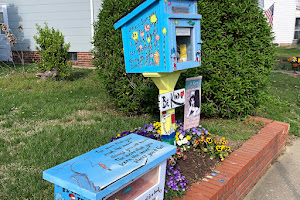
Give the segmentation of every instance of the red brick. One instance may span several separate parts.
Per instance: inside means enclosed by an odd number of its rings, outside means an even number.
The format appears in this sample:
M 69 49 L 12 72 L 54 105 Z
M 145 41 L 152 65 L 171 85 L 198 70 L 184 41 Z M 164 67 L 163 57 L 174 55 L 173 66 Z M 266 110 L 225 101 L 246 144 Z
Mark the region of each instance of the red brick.
M 191 186 L 190 190 L 196 193 L 200 193 L 203 194 L 202 191 L 208 192 L 208 193 L 212 195 L 207 197 L 211 197 L 219 191 L 220 190 L 215 190 L 208 187 L 205 187 L 205 186 L 201 184 L 201 185 L 196 184 L 192 184 L 192 188 Z M 206 196 L 208 195 L 205 195 L 205 192 L 204 195 Z
M 208 192 L 204 190 L 197 190 L 197 192 L 189 190 L 186 192 L 187 195 L 195 198 L 199 198 L 201 196 L 208 197 L 206 198 L 211 198 L 213 195 Z
M 213 183 L 206 182 L 202 182 L 201 185 L 202 186 L 204 186 L 211 189 L 215 190 L 216 192 L 221 188 L 219 186 L 215 185 L 211 184 Z

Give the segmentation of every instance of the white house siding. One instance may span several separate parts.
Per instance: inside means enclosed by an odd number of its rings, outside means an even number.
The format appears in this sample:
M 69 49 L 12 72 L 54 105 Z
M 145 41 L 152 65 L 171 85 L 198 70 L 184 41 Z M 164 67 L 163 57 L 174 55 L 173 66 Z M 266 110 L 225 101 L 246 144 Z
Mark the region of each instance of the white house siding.
M 258 3 L 259 7 L 263 9 L 264 7 L 264 0 L 258 0 Z
M 7 8 L 10 27 L 15 34 L 19 36 L 19 25 L 22 25 L 23 29 L 20 36 L 21 42 L 16 48 L 18 50 L 31 51 L 35 51 L 36 44 L 33 38 L 33 36 L 37 34 L 35 23 L 43 26 L 44 22 L 47 22 L 49 27 L 53 27 L 60 30 L 65 37 L 65 41 L 71 44 L 70 52 L 89 52 L 92 48 L 91 42 L 92 40 L 92 16 L 91 8 L 93 8 L 94 19 L 98 19 L 96 17 L 102 4 L 102 0 L 28 0 L 1 0 L 1 2 L 6 4 Z
M 266 10 L 274 3 L 275 3 L 274 8 L 273 31 L 274 33 L 275 39 L 274 43 L 277 43 L 281 45 L 287 45 L 292 44 L 294 37 L 295 26 L 296 12 L 296 4 L 297 0 L 265 0 L 264 3 L 264 10 Z

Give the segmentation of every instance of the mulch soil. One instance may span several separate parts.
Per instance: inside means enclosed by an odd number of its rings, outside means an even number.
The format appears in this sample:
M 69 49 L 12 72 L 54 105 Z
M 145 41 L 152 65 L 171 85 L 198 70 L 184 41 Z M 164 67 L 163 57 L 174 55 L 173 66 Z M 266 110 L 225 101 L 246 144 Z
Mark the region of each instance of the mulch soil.
M 191 150 L 183 154 L 187 156 L 187 160 L 180 159 L 177 164 L 180 168 L 182 173 L 181 174 L 185 177 L 189 184 L 193 183 L 198 182 L 208 173 L 212 172 L 213 168 L 215 168 L 218 163 L 218 159 L 212 159 L 212 161 L 208 155 L 204 157 L 203 157 L 196 151 Z
M 183 153 L 187 156 L 186 160 L 181 159 L 177 162 L 177 166 L 179 166 L 181 171 L 181 174 L 187 179 L 189 184 L 202 182 L 202 178 L 205 178 L 206 175 L 213 172 L 214 168 L 223 163 L 218 159 L 210 159 L 210 156 L 206 155 L 205 157 L 202 157 L 198 151 L 194 151 L 193 149 Z M 230 146 L 232 151 L 233 151 L 241 147 L 244 142 L 245 141 L 238 141 L 228 140 L 229 146 Z

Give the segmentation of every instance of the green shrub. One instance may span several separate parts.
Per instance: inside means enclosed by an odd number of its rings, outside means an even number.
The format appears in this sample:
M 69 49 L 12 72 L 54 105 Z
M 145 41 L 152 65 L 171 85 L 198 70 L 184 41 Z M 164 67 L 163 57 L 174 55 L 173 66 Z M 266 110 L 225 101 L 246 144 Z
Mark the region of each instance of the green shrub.
M 48 27 L 46 22 L 44 28 L 37 24 L 36 25 L 39 34 L 33 37 L 38 45 L 36 48 L 39 53 L 41 57 L 41 61 L 37 62 L 37 66 L 38 70 L 43 72 L 49 70 L 56 69 L 59 73 L 59 78 L 64 78 L 68 77 L 70 73 L 71 65 L 68 61 L 69 56 L 68 51 L 70 47 L 70 44 L 65 44 L 64 37 L 60 31 L 53 28 Z
M 256 0 L 202 0 L 198 2 L 198 13 L 204 17 L 201 21 L 201 33 L 203 42 L 202 47 L 202 66 L 197 68 L 191 69 L 181 75 L 176 88 L 183 88 L 185 85 L 185 78 L 202 75 L 202 114 L 208 117 L 213 116 L 227 117 L 231 118 L 253 113 L 255 109 L 262 101 L 266 96 L 268 80 L 273 64 L 274 45 L 272 43 L 271 29 L 267 23 L 263 13 Z M 148 79 L 143 78 L 141 74 L 126 74 L 125 71 L 123 50 L 121 34 L 121 30 L 114 30 L 113 25 L 115 21 L 135 5 L 141 1 L 139 0 L 130 1 L 124 0 L 104 0 L 103 5 L 103 9 L 98 16 L 98 21 L 95 25 L 95 34 L 94 41 L 95 49 L 94 53 L 96 60 L 94 64 L 100 68 L 99 73 L 109 92 L 113 97 L 114 103 L 122 110 L 127 112 L 140 111 L 158 110 L 157 101 L 157 97 L 158 91 L 152 82 Z
M 202 14 L 203 18 L 202 23 L 202 39 L 204 42 L 202 46 L 202 67 L 191 69 L 185 76 L 194 76 L 199 74 L 203 74 L 202 112 L 209 116 L 218 115 L 222 117 L 235 117 L 248 114 L 252 114 L 255 109 L 264 99 L 266 95 L 269 77 L 274 64 L 273 58 L 274 50 L 274 45 L 271 43 L 273 39 L 270 26 L 267 23 L 262 10 L 258 6 L 257 0 L 247 0 L 243 1 L 237 0 L 202 0 L 198 2 L 198 12 Z
M 113 103 L 119 107 L 119 109 L 125 112 L 134 112 L 138 113 L 145 112 L 157 111 L 157 99 L 158 91 L 153 82 L 149 79 L 144 77 L 140 74 L 126 74 L 125 69 L 122 38 L 120 29 L 115 30 L 113 26 L 115 22 L 124 14 L 142 0 L 131 0 L 133 1 L 123 0 L 118 1 L 112 0 L 103 0 L 102 10 L 98 16 L 98 20 L 95 24 L 95 31 L 94 42 L 95 50 L 93 51 L 95 58 L 94 65 L 98 66 L 100 77 L 109 93 L 113 97 L 112 99 Z

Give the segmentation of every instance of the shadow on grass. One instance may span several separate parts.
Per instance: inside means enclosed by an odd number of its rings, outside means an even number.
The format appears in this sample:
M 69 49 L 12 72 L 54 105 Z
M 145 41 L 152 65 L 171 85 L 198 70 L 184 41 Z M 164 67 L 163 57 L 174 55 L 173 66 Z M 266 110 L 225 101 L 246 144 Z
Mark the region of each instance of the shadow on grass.
M 94 71 L 89 70 L 85 70 L 81 69 L 79 70 L 75 69 L 77 70 L 72 70 L 69 78 L 69 81 L 74 81 L 90 76 L 90 74 Z

